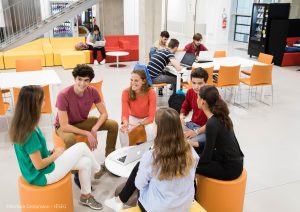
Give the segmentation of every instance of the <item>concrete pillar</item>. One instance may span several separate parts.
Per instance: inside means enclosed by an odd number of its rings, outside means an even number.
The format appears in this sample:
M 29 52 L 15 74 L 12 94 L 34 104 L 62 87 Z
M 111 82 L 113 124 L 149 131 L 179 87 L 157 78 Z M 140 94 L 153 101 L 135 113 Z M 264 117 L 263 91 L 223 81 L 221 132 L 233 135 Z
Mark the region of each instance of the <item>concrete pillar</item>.
M 162 28 L 163 23 L 162 18 L 163 0 L 140 0 L 139 3 L 139 61 L 145 64 L 149 63 L 148 62 L 150 47 L 152 47 L 154 42 L 154 41 L 158 39 Z
M 99 10 L 100 18 L 100 29 L 104 34 L 105 35 L 124 35 L 124 15 L 123 4 L 123 0 L 101 0 L 99 5 L 100 11 Z

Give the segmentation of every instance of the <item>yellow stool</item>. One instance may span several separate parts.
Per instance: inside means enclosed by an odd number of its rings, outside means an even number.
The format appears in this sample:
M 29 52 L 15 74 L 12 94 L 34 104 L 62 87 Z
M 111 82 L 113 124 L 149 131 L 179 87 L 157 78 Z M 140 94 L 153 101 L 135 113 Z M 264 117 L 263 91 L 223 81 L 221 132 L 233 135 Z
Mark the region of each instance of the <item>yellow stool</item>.
M 190 210 L 190 212 L 206 212 L 206 210 L 202 207 L 201 206 L 198 202 L 194 201 L 192 204 L 192 206 Z M 141 212 L 140 208 L 137 206 L 138 207 L 134 207 L 127 209 L 119 211 L 121 212 Z
M 244 169 L 240 177 L 234 180 L 230 181 L 223 181 L 210 178 L 202 176 L 201 175 L 197 176 L 197 195 L 196 199 L 207 211 L 212 212 L 222 212 L 226 211 L 235 212 L 242 212 L 243 208 L 245 192 L 247 177 L 247 173 L 245 169 Z
M 0 52 L 0 69 L 4 69 L 4 63 L 3 54 L 4 53 Z
M 59 137 L 55 131 L 52 132 L 54 147 L 57 148 L 65 148 L 65 144 L 62 138 Z M 76 142 L 85 142 L 89 147 L 89 143 L 87 137 L 82 135 L 76 135 Z
M 42 186 L 31 185 L 21 176 L 18 181 L 19 186 L 20 204 L 23 212 L 59 212 L 63 211 L 68 212 L 73 212 L 74 208 L 73 207 L 72 184 L 71 178 L 71 174 L 68 174 L 62 179 L 56 183 L 50 185 Z
M 85 64 L 85 54 L 83 52 L 71 51 L 69 52 L 64 52 L 60 54 L 61 56 L 62 65 L 64 68 L 65 69 L 70 69 L 75 68 L 77 64 Z

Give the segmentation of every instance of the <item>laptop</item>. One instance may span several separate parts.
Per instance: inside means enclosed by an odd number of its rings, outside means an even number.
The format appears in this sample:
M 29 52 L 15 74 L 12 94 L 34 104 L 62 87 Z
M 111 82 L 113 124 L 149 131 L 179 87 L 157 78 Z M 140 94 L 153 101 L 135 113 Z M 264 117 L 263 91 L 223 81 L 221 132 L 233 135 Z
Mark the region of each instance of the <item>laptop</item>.
M 180 63 L 182 64 L 180 65 L 188 68 L 191 68 L 194 62 L 195 62 L 196 56 L 195 54 L 189 53 L 185 53 Z
M 106 41 L 96 41 L 94 45 L 96 47 L 101 47 L 105 46 Z
M 149 142 L 142 143 L 142 144 L 131 147 L 125 151 L 114 157 L 112 159 L 116 162 L 125 166 L 126 165 L 137 160 L 141 158 L 144 153 L 150 150 L 151 146 L 153 145 L 153 141 L 147 141 Z
M 199 59 L 195 61 L 198 63 L 200 63 L 213 62 L 213 52 L 209 51 L 200 51 L 198 58 Z

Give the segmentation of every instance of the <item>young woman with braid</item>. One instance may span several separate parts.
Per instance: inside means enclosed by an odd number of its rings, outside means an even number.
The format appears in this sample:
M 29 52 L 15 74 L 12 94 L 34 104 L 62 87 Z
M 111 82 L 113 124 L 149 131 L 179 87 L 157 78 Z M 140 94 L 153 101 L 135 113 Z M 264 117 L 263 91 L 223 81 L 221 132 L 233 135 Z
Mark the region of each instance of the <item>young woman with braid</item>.
M 203 86 L 200 90 L 197 102 L 199 108 L 203 110 L 207 118 L 206 129 L 206 141 L 203 153 L 201 154 L 196 173 L 212 178 L 222 180 L 233 180 L 239 177 L 243 170 L 243 158 L 244 156 L 241 150 L 233 129 L 233 124 L 229 116 L 229 110 L 225 102 L 220 97 L 218 90 L 213 86 Z

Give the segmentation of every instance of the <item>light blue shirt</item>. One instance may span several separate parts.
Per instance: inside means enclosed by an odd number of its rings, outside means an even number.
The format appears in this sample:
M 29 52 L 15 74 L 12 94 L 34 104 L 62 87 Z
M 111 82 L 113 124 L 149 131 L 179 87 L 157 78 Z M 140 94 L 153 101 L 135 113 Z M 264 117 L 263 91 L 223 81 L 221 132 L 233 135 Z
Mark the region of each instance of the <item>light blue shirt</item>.
M 193 201 L 195 192 L 194 187 L 194 181 L 196 168 L 199 158 L 199 157 L 192 147 L 192 152 L 193 156 L 196 161 L 195 166 L 191 169 L 189 174 L 185 177 L 177 179 L 169 180 L 164 180 L 160 181 L 154 174 L 153 165 L 152 167 L 153 159 L 153 150 L 145 153 L 141 159 L 135 182 L 136 187 L 140 190 L 140 194 L 139 201 L 147 211 L 152 212 L 173 212 L 178 211 L 183 212 L 187 212 L 189 211 Z

